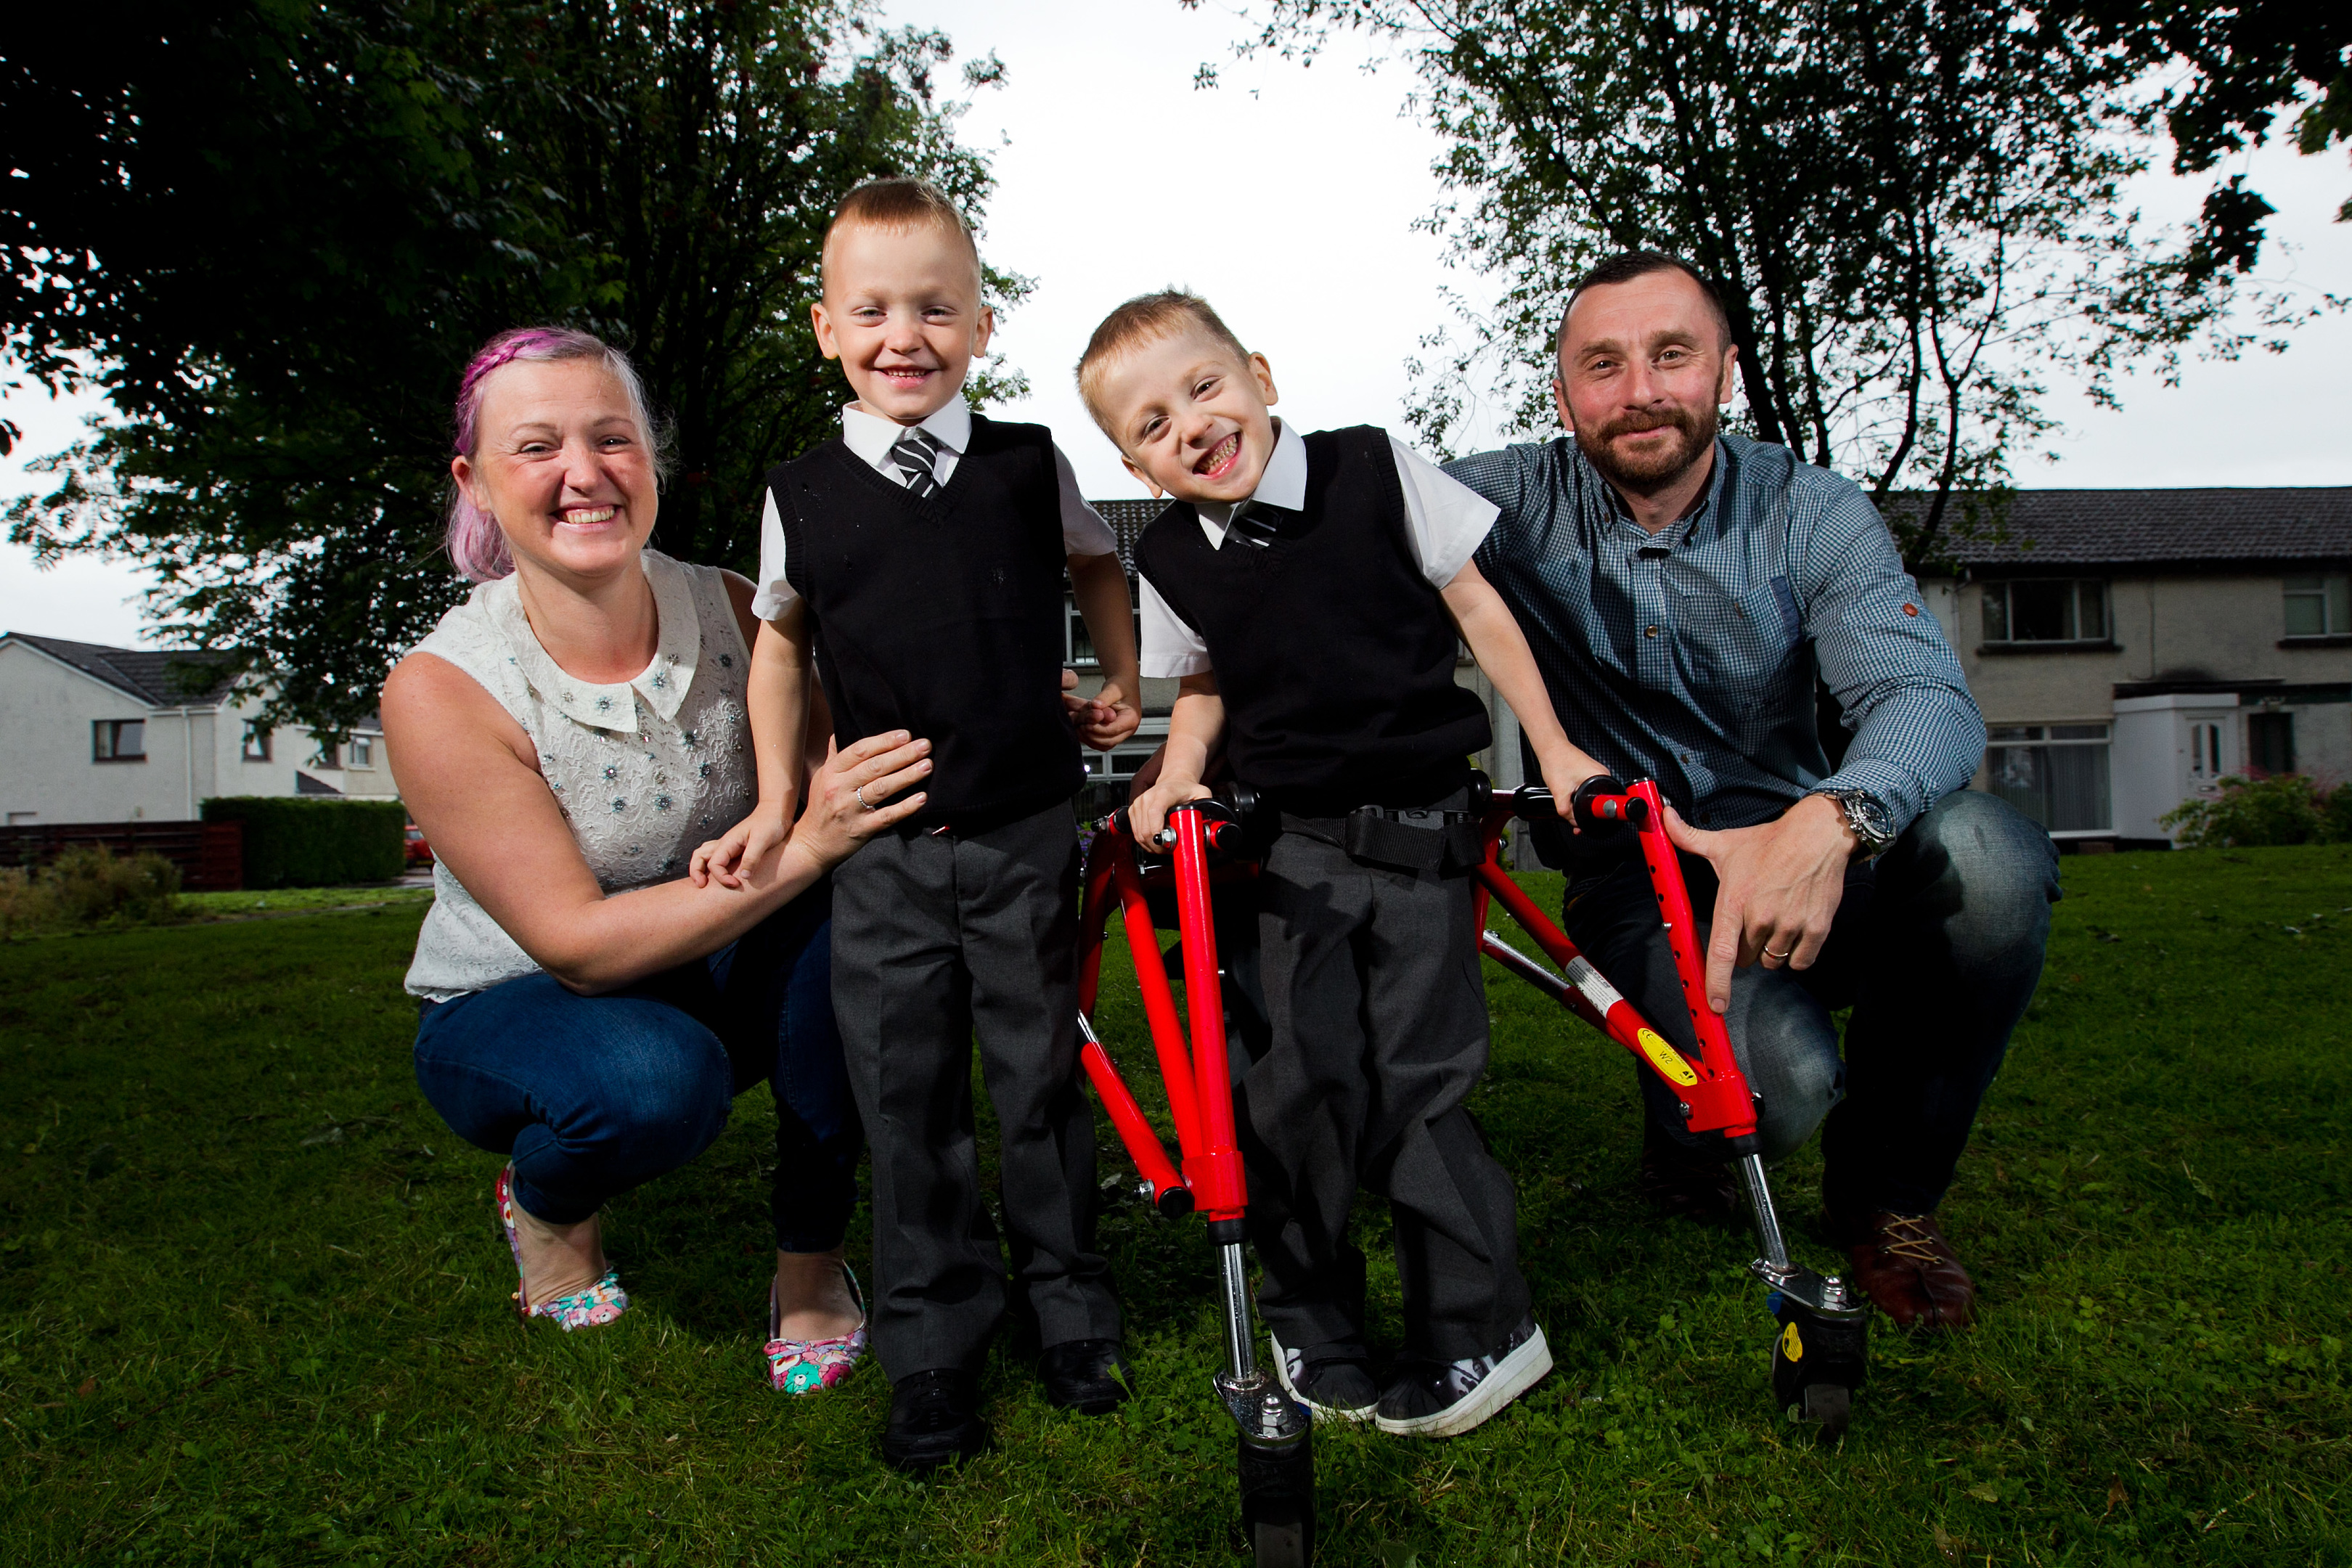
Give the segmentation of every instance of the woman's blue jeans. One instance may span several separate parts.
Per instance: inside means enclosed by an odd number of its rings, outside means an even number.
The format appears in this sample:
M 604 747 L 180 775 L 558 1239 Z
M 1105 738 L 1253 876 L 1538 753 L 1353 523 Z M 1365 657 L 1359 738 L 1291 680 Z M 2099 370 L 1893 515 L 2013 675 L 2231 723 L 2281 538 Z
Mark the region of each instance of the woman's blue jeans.
M 719 1136 L 734 1095 L 765 1078 L 776 1100 L 777 1145 L 772 1204 L 778 1248 L 790 1252 L 822 1252 L 841 1245 L 856 1199 L 855 1166 L 863 1142 L 830 1000 L 830 885 L 816 886 L 726 948 L 614 993 L 583 997 L 542 972 L 424 1008 L 415 1047 L 415 1070 L 422 1092 L 460 1138 L 513 1160 L 515 1197 L 529 1214 L 553 1224 L 572 1224 L 594 1215 L 605 1201 L 690 1162 Z

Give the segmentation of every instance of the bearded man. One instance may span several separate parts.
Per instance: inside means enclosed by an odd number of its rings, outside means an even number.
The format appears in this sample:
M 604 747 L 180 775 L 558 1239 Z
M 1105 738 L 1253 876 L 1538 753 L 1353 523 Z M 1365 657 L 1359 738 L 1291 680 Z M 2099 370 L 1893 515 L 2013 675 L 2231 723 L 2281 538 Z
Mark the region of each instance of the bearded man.
M 1860 1284 L 1899 1325 L 1959 1327 L 1970 1321 L 1976 1289 L 1935 1218 L 1985 1094 L 2039 978 L 2057 884 L 2055 849 L 2045 832 L 1995 796 L 1969 790 L 1987 734 L 1957 659 L 1879 516 L 1857 486 L 1778 447 L 1719 431 L 1719 406 L 1733 395 L 1737 352 L 1719 296 L 1694 268 L 1668 256 L 1639 251 L 1605 259 L 1576 284 L 1558 331 L 1555 396 L 1567 437 L 1478 455 L 1447 469 L 1502 509 L 1475 561 L 1521 621 L 1570 739 L 1624 777 L 1659 780 L 1706 944 L 1707 994 L 1760 1101 L 1759 1131 L 1769 1159 L 1799 1147 L 1825 1117 L 1823 1206 Z M 1562 924 L 1584 952 L 1675 1045 L 1696 1048 L 1685 1005 L 1644 870 L 1629 847 L 1553 834 L 1546 857 L 1570 872 Z M 1646 1072 L 1643 1189 L 1669 1211 L 1728 1218 L 1735 1202 L 1720 1140 L 1687 1134 L 1671 1093 Z M 1817 719 L 1816 678 L 1836 697 L 1850 741 L 1833 767 Z M 1831 1014 L 1851 1007 L 1843 1056 Z

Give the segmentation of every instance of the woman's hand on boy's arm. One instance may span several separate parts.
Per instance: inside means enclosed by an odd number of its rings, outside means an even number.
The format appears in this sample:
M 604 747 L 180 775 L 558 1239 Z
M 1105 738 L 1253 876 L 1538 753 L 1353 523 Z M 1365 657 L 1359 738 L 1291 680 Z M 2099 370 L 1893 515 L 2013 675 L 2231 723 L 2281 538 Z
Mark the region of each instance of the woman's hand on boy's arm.
M 804 857 L 817 870 L 829 870 L 873 837 L 919 811 L 927 801 L 927 793 L 914 787 L 929 779 L 932 769 L 929 742 L 899 731 L 862 739 L 845 752 L 829 746 L 825 764 L 812 776 L 807 807 L 795 823 L 783 850 L 787 857 Z

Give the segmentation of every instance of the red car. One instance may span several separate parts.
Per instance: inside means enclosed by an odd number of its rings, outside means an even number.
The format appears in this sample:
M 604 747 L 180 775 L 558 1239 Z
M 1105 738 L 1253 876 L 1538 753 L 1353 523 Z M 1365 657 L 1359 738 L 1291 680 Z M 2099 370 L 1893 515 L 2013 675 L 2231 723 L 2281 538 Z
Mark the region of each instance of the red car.
M 430 868 L 435 862 L 435 857 L 419 826 L 412 821 L 406 824 L 404 840 L 404 864 L 411 868 Z

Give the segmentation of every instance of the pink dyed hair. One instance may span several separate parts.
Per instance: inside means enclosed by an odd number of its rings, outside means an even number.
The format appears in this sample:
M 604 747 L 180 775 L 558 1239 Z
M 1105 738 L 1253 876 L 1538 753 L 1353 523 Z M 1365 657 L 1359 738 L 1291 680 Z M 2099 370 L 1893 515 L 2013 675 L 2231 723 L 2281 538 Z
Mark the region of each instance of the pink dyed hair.
M 469 458 L 477 456 L 482 386 L 492 373 L 513 362 L 547 363 L 595 358 L 621 383 L 647 449 L 653 453 L 657 475 L 665 468 L 660 434 L 652 421 L 640 379 L 625 353 L 584 331 L 557 326 L 513 329 L 491 338 L 469 361 L 461 375 L 455 414 L 454 453 Z M 454 483 L 445 534 L 447 552 L 460 574 L 478 584 L 505 577 L 514 571 L 512 557 L 496 518 L 476 507 Z

